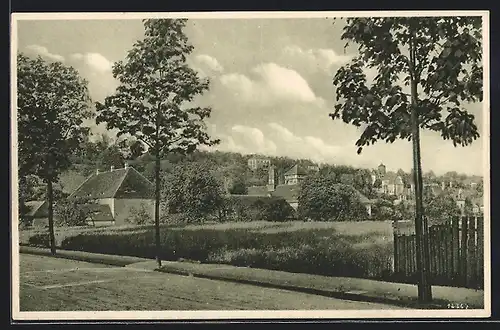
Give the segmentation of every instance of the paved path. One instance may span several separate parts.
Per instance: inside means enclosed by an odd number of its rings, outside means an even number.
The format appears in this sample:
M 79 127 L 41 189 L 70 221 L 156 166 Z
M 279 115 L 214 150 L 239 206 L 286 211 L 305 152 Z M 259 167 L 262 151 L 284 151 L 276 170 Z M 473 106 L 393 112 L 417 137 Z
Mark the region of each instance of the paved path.
M 116 267 L 51 257 L 20 254 L 20 311 L 96 311 L 155 310 L 333 310 L 401 309 L 394 306 L 372 303 L 349 301 L 308 294 L 242 284 L 161 273 L 148 270 L 143 267 Z

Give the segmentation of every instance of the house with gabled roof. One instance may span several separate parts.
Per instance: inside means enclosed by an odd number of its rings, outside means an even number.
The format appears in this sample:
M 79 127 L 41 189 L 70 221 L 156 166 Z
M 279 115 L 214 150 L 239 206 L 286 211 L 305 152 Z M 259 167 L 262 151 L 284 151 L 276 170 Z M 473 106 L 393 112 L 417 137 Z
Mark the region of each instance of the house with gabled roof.
M 92 201 L 86 207 L 90 211 L 89 222 L 95 225 L 113 224 L 118 225 L 126 224 L 135 211 L 141 210 L 145 210 L 152 220 L 154 213 L 154 184 L 146 178 L 135 169 L 126 165 L 125 168 L 115 169 L 111 168 L 111 171 L 101 172 L 98 170 L 78 187 L 68 198 L 75 198 Z
M 383 193 L 389 195 L 404 196 L 406 192 L 405 185 L 401 176 L 396 173 L 386 170 L 386 166 L 381 163 L 376 170 L 372 170 L 371 176 L 372 178 L 372 183 L 374 185 L 376 180 L 380 180 L 380 186 L 378 189 L 378 193 Z
M 298 199 L 300 191 L 300 184 L 307 176 L 307 171 L 296 164 L 287 171 L 285 173 L 285 180 L 284 184 L 278 184 L 276 177 L 276 169 L 274 165 L 269 166 L 268 186 L 253 186 L 248 188 L 247 194 L 251 196 L 260 196 L 277 197 L 285 199 L 288 203 L 291 206 L 297 211 L 299 203 Z M 368 198 L 356 190 L 361 202 L 366 208 L 368 216 L 371 216 L 373 201 Z
M 295 164 L 295 165 L 285 172 L 284 175 L 285 185 L 292 185 L 297 184 L 304 179 L 307 175 L 307 171 L 302 167 L 297 164 Z
M 26 210 L 23 216 L 31 225 L 36 226 L 44 226 L 48 224 L 48 205 L 47 201 L 28 201 L 24 203 Z

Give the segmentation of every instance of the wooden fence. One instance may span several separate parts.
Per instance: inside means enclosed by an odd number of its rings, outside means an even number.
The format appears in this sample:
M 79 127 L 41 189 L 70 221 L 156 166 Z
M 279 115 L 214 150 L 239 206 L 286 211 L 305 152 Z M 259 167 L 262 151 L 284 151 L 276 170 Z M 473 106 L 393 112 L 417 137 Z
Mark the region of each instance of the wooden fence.
M 456 286 L 482 289 L 484 281 L 484 226 L 483 217 L 458 217 L 451 219 L 446 223 L 433 225 L 427 228 L 430 265 L 429 273 L 431 284 L 438 285 Z M 418 276 L 416 257 L 416 236 L 412 233 L 402 233 L 395 225 L 394 236 L 394 276 L 398 279 L 405 282 L 416 283 Z

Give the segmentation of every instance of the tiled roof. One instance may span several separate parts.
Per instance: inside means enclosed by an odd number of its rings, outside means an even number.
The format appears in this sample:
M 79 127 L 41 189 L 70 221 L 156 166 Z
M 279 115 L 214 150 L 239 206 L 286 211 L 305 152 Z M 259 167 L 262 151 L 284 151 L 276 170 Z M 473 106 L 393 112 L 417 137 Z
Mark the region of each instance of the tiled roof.
M 382 181 L 389 181 L 389 183 L 395 183 L 395 181 L 398 176 L 396 173 L 392 172 L 388 171 L 390 172 L 386 172 L 381 178 Z
M 92 220 L 97 221 L 110 221 L 114 220 L 112 215 L 111 210 L 109 205 L 93 204 L 88 204 L 84 207 L 90 212 L 89 216 Z
M 290 185 L 285 184 L 281 185 L 277 185 L 274 191 L 271 192 L 268 191 L 266 186 L 256 186 L 248 188 L 248 196 L 268 196 L 270 192 L 273 197 L 279 197 L 283 198 L 288 202 L 297 202 L 300 190 L 300 184 L 292 184 Z M 363 204 L 368 204 L 373 202 L 361 193 L 359 191 L 355 190 Z
M 47 217 L 47 213 L 48 211 L 46 201 L 27 201 L 29 202 L 25 202 L 25 207 L 26 206 L 28 210 L 25 215 L 30 217 L 39 218 Z
M 276 186 L 276 188 L 271 194 L 272 196 L 284 198 L 286 201 L 291 202 L 297 202 L 299 193 L 300 187 L 297 183 L 292 185 L 280 185 Z
M 252 196 L 266 196 L 268 195 L 268 191 L 267 186 L 251 186 L 253 187 L 248 187 L 247 191 L 247 195 Z
M 87 177 L 83 175 L 79 172 L 74 170 L 69 170 L 62 173 L 61 174 L 59 178 L 59 182 L 56 185 L 63 189 L 61 190 L 66 193 L 70 194 L 78 188 L 82 183 L 86 181 L 88 177 Z
M 305 170 L 301 167 L 300 168 L 297 164 L 293 166 L 293 167 L 286 171 L 284 175 L 286 176 L 289 175 L 305 175 L 307 174 Z
M 153 184 L 134 169 L 130 167 L 126 168 L 118 169 L 111 171 L 95 174 L 86 180 L 70 197 L 91 198 L 101 199 L 104 198 L 115 198 L 119 194 L 121 198 L 131 194 L 136 198 L 152 198 L 152 194 L 154 190 Z
M 364 204 L 370 204 L 374 202 L 368 198 L 360 192 L 356 190 L 355 190 L 360 199 L 361 203 Z

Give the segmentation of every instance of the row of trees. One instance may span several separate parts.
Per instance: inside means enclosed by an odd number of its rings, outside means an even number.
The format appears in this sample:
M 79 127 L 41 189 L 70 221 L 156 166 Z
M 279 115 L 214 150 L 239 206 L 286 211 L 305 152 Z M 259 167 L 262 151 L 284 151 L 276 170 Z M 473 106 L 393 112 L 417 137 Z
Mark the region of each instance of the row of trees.
M 210 116 L 211 108 L 191 106 L 195 97 L 208 90 L 209 79 L 201 79 L 197 73 L 186 64 L 187 56 L 194 50 L 183 31 L 186 19 L 156 19 L 143 21 L 145 30 L 145 39 L 136 42 L 128 54 L 125 62 L 119 61 L 113 65 L 113 76 L 119 83 L 115 93 L 105 99 L 104 103 L 96 102 L 94 113 L 86 82 L 75 69 L 58 62 L 48 63 L 40 57 L 32 59 L 22 54 L 17 55 L 17 90 L 19 177 L 35 175 L 43 180 L 47 187 L 48 212 L 51 252 L 56 253 L 55 244 L 53 206 L 53 185 L 58 179 L 60 173 L 71 166 L 71 156 L 77 154 L 78 149 L 89 134 L 89 128 L 83 125 L 84 121 L 92 118 L 97 112 L 96 123 L 104 122 L 107 128 L 118 130 L 118 137 L 125 135 L 131 136 L 147 146 L 150 153 L 155 159 L 155 201 L 156 247 L 160 248 L 159 226 L 160 210 L 160 160 L 163 155 L 173 152 L 182 154 L 194 151 L 198 145 L 213 145 L 219 141 L 210 138 L 206 132 L 204 119 Z
M 359 153 L 366 147 L 380 140 L 392 143 L 398 138 L 412 141 L 414 166 L 413 179 L 416 189 L 416 226 L 419 269 L 422 273 L 419 297 L 423 300 L 430 298 L 430 287 L 425 279 L 426 242 L 423 236 L 423 192 L 419 134 L 421 128 L 435 131 L 455 145 L 468 145 L 480 136 L 473 115 L 463 108 L 463 103 L 482 101 L 482 90 L 481 17 L 398 17 L 368 18 L 346 18 L 342 39 L 357 45 L 359 55 L 337 71 L 333 80 L 336 89 L 337 103 L 331 117 L 362 128 L 363 132 L 356 143 Z M 160 247 L 159 226 L 161 157 L 173 151 L 180 154 L 191 153 L 199 145 L 215 145 L 218 141 L 210 138 L 205 129 L 204 119 L 210 116 L 211 108 L 192 106 L 196 96 L 208 90 L 209 80 L 200 78 L 186 63 L 186 57 L 194 50 L 183 31 L 187 20 L 180 19 L 144 20 L 145 38 L 136 42 L 128 53 L 125 62 L 119 61 L 113 65 L 113 75 L 119 82 L 116 92 L 101 103 L 96 103 L 97 121 L 105 123 L 107 128 L 118 130 L 118 135 L 131 135 L 146 145 L 155 162 L 154 179 L 156 186 L 155 220 L 157 249 Z M 71 156 L 89 132 L 82 124 L 93 115 L 86 81 L 80 77 L 77 71 L 60 63 L 47 63 L 40 58 L 33 60 L 19 53 L 17 64 L 19 150 L 19 172 L 21 177 L 33 174 L 41 178 L 47 186 L 51 250 L 55 254 L 55 243 L 53 231 L 53 185 L 62 171 L 71 165 Z M 365 68 L 374 68 L 378 71 L 374 83 L 367 83 Z

